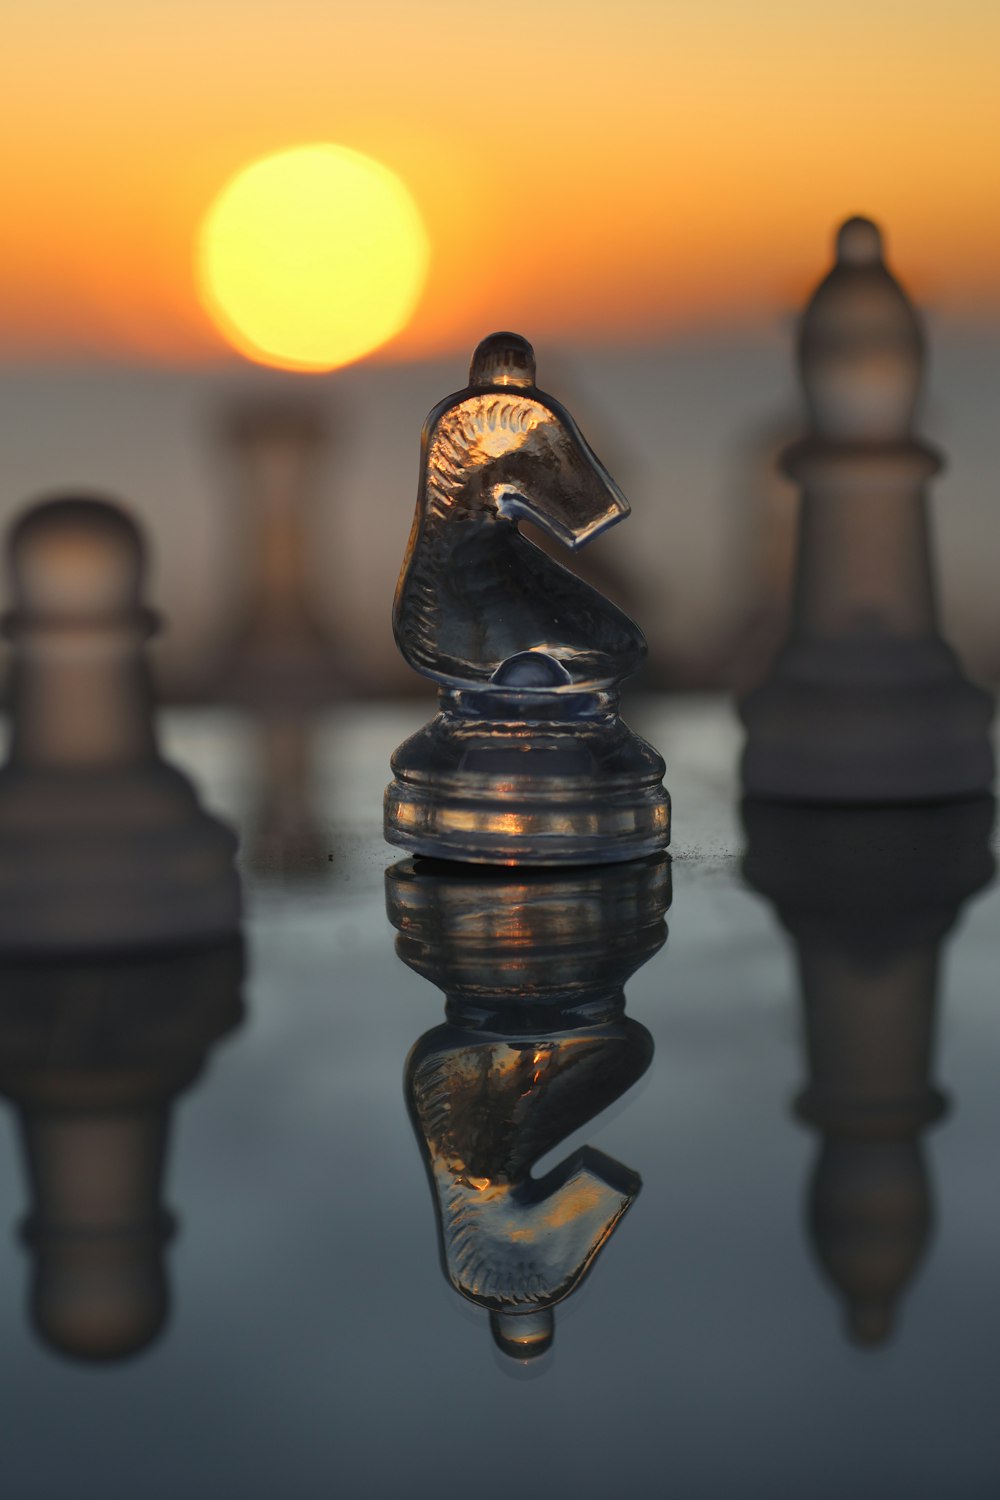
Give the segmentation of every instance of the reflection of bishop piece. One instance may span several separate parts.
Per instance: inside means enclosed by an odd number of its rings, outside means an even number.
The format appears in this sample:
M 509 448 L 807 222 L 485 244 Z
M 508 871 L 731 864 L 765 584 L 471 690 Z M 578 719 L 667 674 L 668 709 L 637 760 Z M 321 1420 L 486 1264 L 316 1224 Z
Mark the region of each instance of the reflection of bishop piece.
M 23 1233 L 34 1263 L 32 1314 L 41 1337 L 60 1352 L 83 1359 L 113 1360 L 137 1353 L 158 1337 L 167 1313 L 168 1296 L 163 1253 L 174 1223 L 161 1201 L 172 1101 L 197 1078 L 213 1045 L 241 1021 L 242 950 L 238 937 L 216 946 L 130 957 L 5 963 L 0 970 L 0 1091 L 16 1105 L 32 1203 Z
M 496 871 L 457 872 L 456 868 L 406 860 L 387 871 L 387 903 L 401 959 L 445 991 L 447 1021 L 417 1041 L 406 1065 L 406 1094 L 436 1199 L 444 1271 L 457 1292 L 488 1311 L 498 1347 L 516 1359 L 532 1358 L 551 1346 L 555 1304 L 574 1291 L 639 1191 L 637 1174 L 591 1147 L 580 1148 L 540 1180 L 531 1175 L 531 1165 L 634 1085 L 649 1065 L 654 1046 L 646 1029 L 624 1015 L 624 981 L 662 946 L 670 894 L 670 863 L 660 858 L 602 870 L 506 876 Z
M 945 1101 L 931 1081 L 940 946 L 965 901 L 991 878 L 993 866 L 988 843 L 993 816 L 993 801 L 983 799 L 930 808 L 810 810 L 749 802 L 743 805 L 749 843 L 744 872 L 749 883 L 771 899 L 797 947 L 810 1078 L 797 1112 L 822 1134 L 822 1142 L 810 1190 L 810 1229 L 820 1263 L 846 1300 L 849 1330 L 858 1343 L 879 1344 L 891 1331 L 895 1302 L 921 1260 L 932 1226 L 930 1191 L 919 1137 L 942 1112 Z

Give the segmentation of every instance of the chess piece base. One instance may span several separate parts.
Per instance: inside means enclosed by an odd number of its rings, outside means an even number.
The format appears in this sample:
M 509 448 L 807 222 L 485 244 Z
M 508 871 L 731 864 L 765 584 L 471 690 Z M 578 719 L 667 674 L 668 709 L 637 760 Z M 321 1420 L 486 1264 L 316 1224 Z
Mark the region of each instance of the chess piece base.
M 990 696 L 964 679 L 951 650 L 940 639 L 921 641 L 800 642 L 782 654 L 772 677 L 746 698 L 741 709 L 748 736 L 742 764 L 743 787 L 747 797 L 798 802 L 895 804 L 977 797 L 989 793 L 995 773 L 989 734 L 993 705 Z
M 617 717 L 617 695 L 607 692 L 521 691 L 445 691 L 439 715 L 397 749 L 391 761 L 394 779 L 385 792 L 385 839 L 415 854 L 467 863 L 540 866 L 585 865 L 626 861 L 663 850 L 670 841 L 670 799 L 661 782 L 665 769 L 662 757 Z
M 623 986 L 628 976 L 658 952 L 666 939 L 665 913 L 672 898 L 671 861 L 663 853 L 622 866 L 510 871 L 410 859 L 400 860 L 385 872 L 386 911 L 397 934 L 396 951 L 406 965 L 446 992 L 448 1021 L 465 1029 L 503 1030 L 515 1009 L 520 1028 L 603 1024 L 618 1020 L 624 1011 Z

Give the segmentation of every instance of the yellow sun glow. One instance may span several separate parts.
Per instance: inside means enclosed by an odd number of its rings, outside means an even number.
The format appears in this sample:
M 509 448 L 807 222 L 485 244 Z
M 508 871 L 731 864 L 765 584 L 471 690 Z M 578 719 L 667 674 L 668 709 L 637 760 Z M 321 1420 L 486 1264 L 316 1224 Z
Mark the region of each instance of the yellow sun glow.
M 331 143 L 301 146 L 263 158 L 240 170 L 221 190 L 202 221 L 197 250 L 197 272 L 203 303 L 221 332 L 241 353 L 259 362 L 296 369 L 327 370 L 352 362 L 387 342 L 405 327 L 417 304 L 426 277 L 429 255 L 427 235 L 417 207 L 402 181 L 384 165 L 355 151 Z

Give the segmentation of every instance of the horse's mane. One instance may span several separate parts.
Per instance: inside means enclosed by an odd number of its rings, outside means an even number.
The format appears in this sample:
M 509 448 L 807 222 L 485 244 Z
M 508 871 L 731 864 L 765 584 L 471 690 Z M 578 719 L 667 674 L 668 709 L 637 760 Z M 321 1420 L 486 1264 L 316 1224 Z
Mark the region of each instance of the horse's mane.
M 428 445 L 425 480 L 424 514 L 441 520 L 452 511 L 456 498 L 468 480 L 469 470 L 485 465 L 519 440 L 523 441 L 544 419 L 544 411 L 536 401 L 518 395 L 493 392 L 465 401 L 447 411 L 439 420 Z M 489 437 L 506 434 L 515 441 L 494 448 Z
M 429 433 L 422 487 L 406 562 L 397 595 L 397 634 L 404 656 L 419 670 L 434 669 L 436 645 L 441 616 L 440 581 L 433 547 L 427 548 L 418 540 L 427 524 L 452 522 L 460 517 L 461 496 L 472 472 L 523 442 L 546 416 L 537 402 L 521 394 L 491 391 L 469 397 L 446 410 Z M 479 497 L 469 505 L 479 512 Z

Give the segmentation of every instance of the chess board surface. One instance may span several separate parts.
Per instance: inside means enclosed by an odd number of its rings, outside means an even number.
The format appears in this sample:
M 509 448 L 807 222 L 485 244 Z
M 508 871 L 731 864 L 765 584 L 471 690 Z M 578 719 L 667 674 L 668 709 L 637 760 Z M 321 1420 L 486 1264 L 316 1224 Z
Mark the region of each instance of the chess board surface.
M 628 1014 L 650 1030 L 656 1053 L 640 1082 L 535 1167 L 541 1173 L 587 1143 L 642 1176 L 641 1193 L 578 1291 L 558 1308 L 553 1352 L 521 1369 L 493 1348 L 485 1312 L 458 1297 L 441 1273 L 433 1203 L 404 1100 L 403 1065 L 416 1040 L 443 1020 L 443 994 L 398 959 L 385 909 L 384 871 L 397 857 L 381 840 L 381 798 L 390 750 L 419 720 L 419 705 L 345 706 L 319 723 L 309 860 L 270 833 L 244 864 L 248 966 L 243 1024 L 212 1050 L 199 1083 L 174 1100 L 164 1196 L 180 1227 L 165 1251 L 171 1313 L 162 1334 L 132 1359 L 92 1365 L 54 1354 L 31 1329 L 29 1256 L 16 1231 L 29 1206 L 10 1105 L 0 1147 L 0 1387 L 4 1390 L 4 1492 L 20 1500 L 132 1500 L 399 1496 L 494 1500 L 516 1491 L 563 1496 L 802 1497 L 983 1496 L 995 1486 L 997 1449 L 992 1404 L 1000 1202 L 997 1190 L 1000 892 L 994 883 L 967 899 L 940 947 L 932 1082 L 949 1096 L 950 1112 L 919 1135 L 934 1226 L 897 1299 L 892 1336 L 867 1348 L 847 1339 L 842 1300 L 820 1265 L 807 1207 L 820 1137 L 791 1107 L 809 1078 L 796 954 L 772 904 L 745 883 L 736 769 L 741 734 L 731 707 L 713 698 L 635 699 L 625 717 L 664 751 L 675 811 L 669 940 L 626 984 Z M 253 759 L 239 712 L 190 710 L 164 716 L 163 751 L 196 780 L 206 807 L 244 826 L 255 799 Z M 937 873 L 930 859 L 921 889 L 933 895 Z

